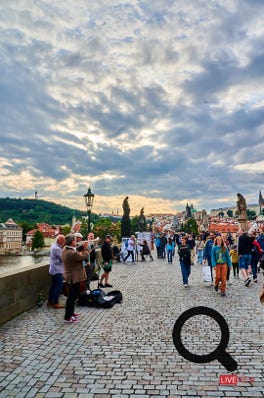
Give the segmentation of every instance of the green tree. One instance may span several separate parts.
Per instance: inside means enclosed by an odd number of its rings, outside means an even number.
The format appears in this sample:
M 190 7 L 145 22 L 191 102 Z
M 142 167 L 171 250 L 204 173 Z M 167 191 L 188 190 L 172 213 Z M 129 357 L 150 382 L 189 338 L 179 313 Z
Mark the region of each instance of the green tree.
M 220 218 L 223 218 L 224 216 L 224 212 L 222 211 L 221 210 L 218 214 L 219 219 Z
M 248 220 L 254 220 L 256 217 L 256 212 L 252 210 L 246 209 L 246 213 L 247 213 Z
M 70 234 L 71 230 L 71 226 L 68 224 L 67 224 L 62 227 L 62 231 L 63 235 L 65 235 Z
M 131 222 L 129 217 L 124 215 L 122 218 L 121 223 L 121 233 L 122 237 L 129 237 L 131 234 Z
M 32 250 L 37 249 L 43 247 L 44 247 L 45 243 L 43 234 L 38 230 L 37 230 L 34 235 L 32 242 Z
M 134 233 L 139 232 L 138 226 L 139 220 L 139 216 L 136 216 L 132 218 L 131 221 L 131 233 L 136 234 Z M 126 235 L 128 236 L 132 235 L 130 234 L 131 235 Z
M 198 234 L 198 226 L 196 220 L 193 218 L 189 218 L 191 219 L 188 219 L 186 223 L 183 227 L 183 230 L 184 232 Z
M 227 209 L 227 214 L 231 219 L 233 216 L 233 210 L 229 209 L 228 211 Z
M 95 236 L 95 238 L 98 237 L 103 240 L 107 234 L 109 234 L 114 238 L 119 241 L 121 240 L 121 227 L 120 222 L 112 222 L 112 220 L 108 218 L 102 218 L 101 220 L 94 225 L 93 232 Z

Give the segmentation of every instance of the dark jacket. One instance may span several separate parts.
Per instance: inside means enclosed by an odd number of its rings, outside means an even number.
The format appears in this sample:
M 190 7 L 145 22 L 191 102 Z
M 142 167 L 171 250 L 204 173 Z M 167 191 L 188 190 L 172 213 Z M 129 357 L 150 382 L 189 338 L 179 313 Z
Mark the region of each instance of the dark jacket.
M 86 280 L 87 278 L 85 270 L 83 266 L 83 261 L 86 260 L 87 262 L 88 253 L 87 251 L 82 255 L 77 252 L 73 247 L 65 246 L 63 249 L 62 254 L 62 258 L 64 266 L 64 278 L 65 280 L 68 284 L 80 282 Z
M 184 244 L 186 245 L 180 245 L 178 249 L 179 259 L 182 262 L 186 265 L 191 265 L 191 250 L 188 244 Z
M 244 233 L 239 237 L 238 242 L 238 254 L 241 255 L 245 254 L 250 255 L 253 247 L 253 243 L 252 238 L 246 233 Z
M 146 255 L 150 254 L 150 250 L 148 244 L 140 244 L 141 247 L 142 245 L 142 253 Z
M 203 258 L 204 260 L 210 258 L 211 258 L 212 249 L 213 245 L 214 244 L 213 239 L 208 239 L 206 242 L 203 254 Z
M 102 244 L 101 251 L 102 257 L 105 262 L 108 262 L 113 259 L 112 249 L 110 243 L 105 242 Z

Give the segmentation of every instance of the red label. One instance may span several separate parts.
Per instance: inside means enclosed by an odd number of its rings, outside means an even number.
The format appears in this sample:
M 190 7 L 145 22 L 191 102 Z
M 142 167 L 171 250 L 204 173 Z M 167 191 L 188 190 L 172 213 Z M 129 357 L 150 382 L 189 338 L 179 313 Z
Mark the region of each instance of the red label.
M 239 380 L 237 375 L 233 375 L 231 374 L 229 375 L 220 375 L 219 378 L 219 384 L 224 385 L 237 385 Z

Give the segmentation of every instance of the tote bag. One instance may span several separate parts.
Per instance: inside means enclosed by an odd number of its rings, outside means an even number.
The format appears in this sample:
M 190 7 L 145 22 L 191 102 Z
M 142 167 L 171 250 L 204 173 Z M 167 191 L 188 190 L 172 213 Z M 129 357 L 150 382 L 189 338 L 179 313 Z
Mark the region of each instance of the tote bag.
M 202 268 L 202 278 L 204 282 L 212 282 L 211 274 L 211 270 L 209 266 L 207 265 L 203 265 Z

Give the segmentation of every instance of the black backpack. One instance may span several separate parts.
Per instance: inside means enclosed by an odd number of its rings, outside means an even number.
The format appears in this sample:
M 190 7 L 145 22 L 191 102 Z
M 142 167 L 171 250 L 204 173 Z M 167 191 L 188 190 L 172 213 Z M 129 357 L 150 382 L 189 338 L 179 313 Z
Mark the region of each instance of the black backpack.
M 87 306 L 103 308 L 111 308 L 114 304 L 119 303 L 121 303 L 123 298 L 122 294 L 119 290 L 111 291 L 110 292 L 106 294 L 103 290 L 99 289 L 95 289 L 87 293 L 88 292 L 85 292 L 81 293 L 78 298 L 78 305 L 81 306 Z
M 259 264 L 260 268 L 264 270 L 264 254 L 262 254 L 261 259 L 260 257 Z

